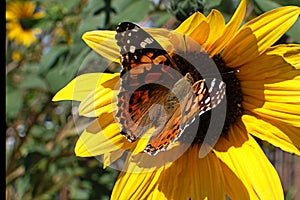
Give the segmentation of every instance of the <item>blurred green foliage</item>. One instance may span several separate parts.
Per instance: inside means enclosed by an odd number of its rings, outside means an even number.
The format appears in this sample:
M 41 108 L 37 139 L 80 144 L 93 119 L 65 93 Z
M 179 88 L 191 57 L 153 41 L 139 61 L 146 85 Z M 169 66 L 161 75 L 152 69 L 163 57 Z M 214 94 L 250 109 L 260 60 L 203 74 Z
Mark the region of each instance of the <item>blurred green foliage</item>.
M 239 2 L 238 0 L 223 1 L 219 0 L 188 1 L 178 0 L 165 1 L 161 0 L 142 0 L 138 1 L 130 0 L 52 0 L 48 1 L 34 0 L 45 15 L 42 19 L 36 20 L 34 26 L 42 30 L 38 37 L 38 41 L 27 47 L 10 40 L 6 39 L 6 199 L 108 199 L 118 172 L 108 168 L 103 171 L 101 162 L 94 158 L 76 158 L 73 149 L 79 134 L 74 124 L 76 116 L 72 114 L 76 106 L 69 102 L 51 102 L 53 95 L 79 73 L 86 66 L 92 67 L 94 71 L 105 71 L 105 61 L 95 54 L 81 39 L 82 34 L 87 31 L 99 29 L 114 29 L 117 24 L 122 21 L 134 21 L 146 26 L 175 28 L 178 23 L 186 18 L 196 10 L 202 11 L 207 15 L 212 8 L 218 8 L 228 20 L 234 11 Z M 282 5 L 300 5 L 300 0 L 252 0 L 248 6 L 247 18 L 251 19 L 263 12 Z M 286 35 L 285 42 L 300 42 L 299 33 L 300 24 L 299 20 Z M 15 1 L 5 1 L 8 4 Z

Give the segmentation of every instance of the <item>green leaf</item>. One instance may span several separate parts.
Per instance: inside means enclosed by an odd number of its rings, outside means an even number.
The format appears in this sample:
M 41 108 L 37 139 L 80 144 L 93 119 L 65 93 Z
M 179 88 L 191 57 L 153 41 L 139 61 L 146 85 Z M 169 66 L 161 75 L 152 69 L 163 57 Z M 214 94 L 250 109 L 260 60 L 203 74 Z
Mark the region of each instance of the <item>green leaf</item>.
M 95 16 L 93 15 L 88 17 L 82 20 L 84 21 L 80 24 L 78 29 L 79 33 L 83 34 L 85 32 L 93 30 L 99 29 L 99 27 L 103 27 L 104 21 L 104 15 Z
M 123 12 L 126 8 L 127 7 L 130 5 L 134 4 L 137 1 L 133 0 L 125 0 L 121 1 L 117 0 L 113 0 L 112 3 L 112 7 L 116 9 L 118 14 L 121 12 Z
M 59 4 L 55 6 L 57 6 L 61 8 L 63 8 L 64 12 L 64 13 L 71 12 L 71 10 L 75 8 L 81 1 L 82 0 L 66 0 L 62 1 L 55 1 L 56 4 Z
M 60 89 L 65 86 L 68 82 L 72 80 L 77 71 L 77 66 L 73 66 L 69 65 L 71 66 L 66 66 L 70 69 L 74 69 L 72 70 L 65 70 L 60 66 L 58 66 L 52 69 L 47 73 L 46 78 L 50 87 L 49 90 L 53 93 L 55 93 Z
M 266 12 L 273 9 L 280 7 L 281 5 L 275 2 L 268 0 L 262 0 L 264 1 L 258 0 L 254 0 L 255 4 L 256 11 L 259 13 L 261 11 Z
M 273 2 L 275 2 L 281 5 L 286 6 L 295 5 L 296 6 L 300 6 L 300 0 L 273 0 Z
M 295 42 L 300 43 L 300 18 L 298 18 L 298 19 L 294 24 L 287 32 L 286 34 L 294 40 Z
M 89 0 L 89 3 L 84 7 L 82 11 L 83 15 L 83 16 L 85 19 L 87 15 L 90 16 L 94 16 L 95 12 L 97 12 L 97 11 L 105 6 L 105 1 L 93 0 Z
M 24 67 L 23 68 L 23 72 L 26 73 L 33 74 L 33 73 L 35 74 L 40 72 L 40 64 L 38 63 L 25 63 Z
M 209 8 L 210 9 L 220 5 L 220 4 L 222 0 L 203 0 L 203 3 L 205 8 Z
M 34 139 L 38 139 L 40 141 L 44 141 L 46 142 L 51 140 L 55 138 L 56 133 L 52 132 L 54 131 L 48 130 L 47 131 L 46 127 L 38 124 L 36 125 L 35 125 L 31 128 L 31 132 L 30 133 L 32 138 Z
M 150 1 L 146 0 L 140 0 L 138 1 L 133 1 L 130 3 L 129 4 L 127 0 L 127 4 L 122 8 L 123 3 L 122 5 L 119 1 L 114 1 L 112 7 L 116 8 L 117 12 L 116 16 L 112 18 L 111 24 L 117 24 L 120 22 L 126 21 L 135 22 L 139 22 L 145 18 L 145 17 L 148 13 L 150 11 L 151 5 Z M 125 2 L 124 0 L 122 3 Z M 119 6 L 117 5 L 120 4 Z
M 46 71 L 50 68 L 58 61 L 59 57 L 60 56 L 68 51 L 69 47 L 66 45 L 56 45 L 58 46 L 51 47 L 49 51 L 42 56 L 41 61 L 41 70 L 42 72 Z
M 110 62 L 108 62 L 108 60 L 100 55 L 94 51 L 90 51 L 83 60 L 81 64 L 79 69 L 80 73 L 85 73 L 100 72 L 104 72 L 109 66 Z
M 80 185 L 77 184 L 79 183 L 73 182 L 70 184 L 70 198 L 73 199 L 88 199 L 89 197 L 89 192 L 88 194 L 89 189 L 88 186 L 83 186 L 82 184 L 80 188 Z
M 38 27 L 44 31 L 45 32 L 50 32 L 53 27 L 55 24 L 53 20 L 49 20 L 43 19 L 44 20 L 40 20 L 36 25 L 36 27 Z
M 30 181 L 30 176 L 23 176 L 25 177 L 21 177 L 16 180 L 16 188 L 18 195 L 18 196 L 22 197 L 25 193 L 31 186 Z
M 240 0 L 227 0 L 225 1 L 221 1 L 219 5 L 214 7 L 213 8 L 219 10 L 221 12 L 225 19 L 226 23 L 230 20 L 232 16 L 235 12 L 240 3 Z M 208 9 L 205 7 L 204 13 L 206 16 L 211 12 L 212 8 L 209 9 Z
M 157 13 L 153 13 L 151 16 L 151 19 L 152 17 L 154 23 L 153 24 L 154 27 L 161 27 L 172 17 L 174 17 L 168 12 L 155 12 Z
M 14 90 L 6 93 L 6 116 L 9 118 L 13 118 L 18 114 L 21 109 L 23 104 L 23 100 L 22 95 L 20 90 Z
M 24 80 L 20 83 L 20 88 L 23 89 L 41 89 L 46 91 L 47 89 L 48 88 L 46 83 L 44 79 L 40 78 L 37 74 L 30 74 L 32 75 L 28 75 L 24 76 Z

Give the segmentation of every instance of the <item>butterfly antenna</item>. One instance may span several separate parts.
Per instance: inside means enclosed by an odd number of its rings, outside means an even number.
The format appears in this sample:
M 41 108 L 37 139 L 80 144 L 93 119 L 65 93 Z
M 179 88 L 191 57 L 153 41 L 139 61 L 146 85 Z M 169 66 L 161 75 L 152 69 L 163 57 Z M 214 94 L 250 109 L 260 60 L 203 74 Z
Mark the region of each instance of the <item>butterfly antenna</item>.
M 232 69 L 231 71 L 227 72 L 220 73 L 222 74 L 226 74 L 235 73 L 239 73 L 241 71 L 238 69 Z
M 241 71 L 238 69 L 233 69 L 227 72 L 223 72 L 219 74 L 223 75 L 226 74 L 238 73 Z M 217 75 L 217 73 L 212 73 L 214 74 L 204 74 L 208 76 L 214 75 Z

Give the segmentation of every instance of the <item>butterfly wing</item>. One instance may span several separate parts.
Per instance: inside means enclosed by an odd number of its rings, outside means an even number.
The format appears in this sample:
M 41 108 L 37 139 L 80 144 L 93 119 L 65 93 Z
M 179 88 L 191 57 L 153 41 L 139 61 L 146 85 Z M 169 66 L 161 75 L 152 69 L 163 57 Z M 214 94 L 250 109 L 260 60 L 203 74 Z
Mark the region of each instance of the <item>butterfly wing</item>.
M 187 75 L 175 83 L 174 87 L 168 92 L 166 100 L 164 106 L 167 114 L 161 116 L 165 116 L 163 126 L 159 127 L 156 127 L 144 151 L 153 156 L 157 154 L 158 152 L 163 151 L 171 144 L 179 138 L 183 131 L 180 127 L 182 120 L 182 111 L 185 109 L 187 104 L 190 107 L 194 105 L 194 111 L 197 112 L 199 111 L 198 104 L 191 104 L 190 101 L 195 101 L 196 97 L 193 91 L 192 84 L 192 79 L 188 73 Z
M 185 128 L 194 121 L 195 116 L 199 115 L 217 105 L 219 101 L 211 101 L 214 99 L 221 99 L 225 94 L 213 85 L 208 88 L 204 80 L 200 80 L 195 83 L 193 78 L 190 74 L 185 72 L 184 66 L 177 67 L 177 56 L 171 57 L 152 36 L 136 25 L 128 21 L 118 24 L 116 38 L 117 43 L 120 48 L 122 67 L 120 89 L 118 96 L 118 108 L 116 116 L 122 128 L 121 132 L 130 142 L 134 141 L 152 127 L 155 128 L 144 151 L 151 155 L 155 155 L 160 151 L 165 150 L 168 146 L 179 138 Z M 196 69 L 190 70 L 191 66 L 186 68 L 195 73 Z M 175 70 L 181 73 L 172 73 Z M 188 64 L 185 61 L 180 64 Z M 181 74 L 185 74 L 184 78 Z
M 162 105 L 169 90 L 166 86 L 170 87 L 182 76 L 178 73 L 173 73 L 175 68 L 168 54 L 155 39 L 137 25 L 129 22 L 122 22 L 117 27 L 116 41 L 120 49 L 122 66 L 121 77 L 120 90 L 118 94 L 118 108 L 116 116 L 121 125 L 122 130 L 121 132 L 130 142 L 135 141 L 138 137 L 142 135 L 150 128 L 155 125 L 155 119 L 151 121 L 149 115 L 150 110 L 155 108 L 151 106 L 155 104 Z
M 185 129 L 187 127 L 194 121 L 196 116 L 199 116 L 205 112 L 213 108 L 218 105 L 223 98 L 225 94 L 225 86 L 224 82 L 213 79 L 208 88 L 205 80 L 200 80 L 192 85 L 191 77 L 188 73 L 186 76 L 177 82 L 174 86 L 173 90 L 169 92 L 167 100 L 167 108 L 169 108 L 168 104 L 172 105 L 168 112 L 172 114 L 167 120 L 165 124 L 163 129 L 158 132 L 160 133 L 153 134 L 149 141 L 148 145 L 146 146 L 145 151 L 150 155 L 156 155 L 158 152 L 166 150 L 168 146 L 178 140 L 181 135 Z M 176 95 L 177 99 L 174 101 L 175 97 Z
M 184 105 L 184 109 L 182 111 L 182 121 L 180 127 L 182 129 L 184 129 L 187 125 L 191 124 L 197 114 L 199 116 L 202 114 L 212 109 L 218 105 L 225 95 L 225 92 L 226 86 L 224 82 L 220 80 L 213 78 L 214 79 L 200 80 L 195 83 L 194 82 L 193 88 L 195 96 L 190 97 L 189 96 Z

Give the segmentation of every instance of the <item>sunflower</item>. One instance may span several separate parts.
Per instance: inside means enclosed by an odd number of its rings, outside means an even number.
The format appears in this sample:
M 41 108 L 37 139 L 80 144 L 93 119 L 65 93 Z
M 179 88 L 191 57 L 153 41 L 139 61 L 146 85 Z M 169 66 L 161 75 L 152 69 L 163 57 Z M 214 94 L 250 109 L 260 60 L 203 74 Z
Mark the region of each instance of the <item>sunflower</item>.
M 37 5 L 33 2 L 27 1 L 14 1 L 16 2 L 11 2 L 7 4 L 6 11 L 6 24 L 7 38 L 12 41 L 25 46 L 29 46 L 33 43 L 37 41 L 37 35 L 42 31 L 38 28 L 34 28 L 35 23 L 36 25 L 37 20 L 41 19 L 44 15 L 43 11 L 37 9 Z
M 112 192 L 112 199 L 223 199 L 227 196 L 231 199 L 284 199 L 284 194 L 278 174 L 256 141 L 253 136 L 261 139 L 292 154 L 300 155 L 300 117 L 299 113 L 300 97 L 300 45 L 294 44 L 283 44 L 272 46 L 293 24 L 297 19 L 300 12 L 300 8 L 295 6 L 288 6 L 275 9 L 261 15 L 240 27 L 246 11 L 246 1 L 242 0 L 230 21 L 226 24 L 222 14 L 217 10 L 212 10 L 207 17 L 197 11 L 172 32 L 183 34 L 199 43 L 210 56 L 218 67 L 226 84 L 227 111 L 224 127 L 221 136 L 213 147 L 205 156 L 200 156 L 199 151 L 205 144 L 195 141 L 180 157 L 151 170 L 145 166 L 150 163 L 164 160 L 166 157 L 159 155 L 152 157 L 142 153 L 147 141 L 142 138 L 133 143 L 128 142 L 120 133 L 120 126 L 114 119 L 120 74 L 96 73 L 84 74 L 75 78 L 54 96 L 53 101 L 66 100 L 80 101 L 79 114 L 83 116 L 96 118 L 83 132 L 76 143 L 75 152 L 77 156 L 85 157 L 102 155 L 105 168 L 129 152 L 133 152 L 132 156 L 126 157 L 125 163 Z M 113 61 L 119 56 L 119 48 L 112 39 L 115 35 L 115 31 L 91 31 L 84 34 L 83 39 L 95 51 Z M 144 29 L 149 33 L 167 49 L 168 45 L 163 38 L 165 29 Z M 172 156 L 176 150 L 176 146 L 170 150 L 166 151 L 167 156 Z M 150 129 L 146 134 L 152 134 Z

